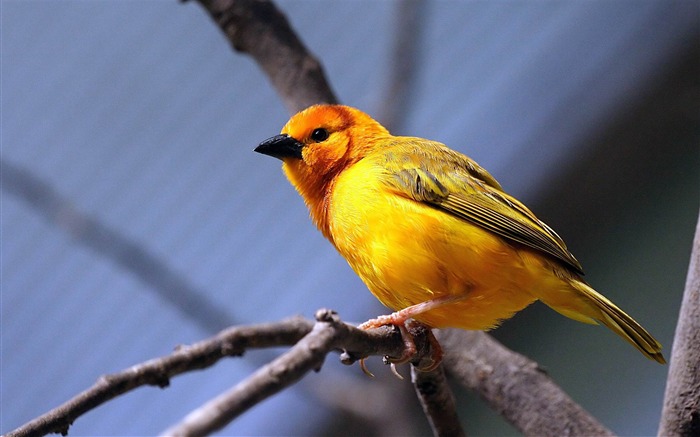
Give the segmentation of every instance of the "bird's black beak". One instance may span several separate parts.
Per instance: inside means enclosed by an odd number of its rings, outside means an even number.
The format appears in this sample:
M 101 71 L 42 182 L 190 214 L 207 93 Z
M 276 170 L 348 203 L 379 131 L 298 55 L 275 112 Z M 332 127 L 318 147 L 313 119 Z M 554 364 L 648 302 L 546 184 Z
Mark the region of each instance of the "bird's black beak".
M 302 149 L 304 145 L 294 138 L 286 134 L 281 134 L 272 137 L 260 143 L 253 151 L 264 154 L 283 160 L 290 157 L 293 158 L 302 159 Z

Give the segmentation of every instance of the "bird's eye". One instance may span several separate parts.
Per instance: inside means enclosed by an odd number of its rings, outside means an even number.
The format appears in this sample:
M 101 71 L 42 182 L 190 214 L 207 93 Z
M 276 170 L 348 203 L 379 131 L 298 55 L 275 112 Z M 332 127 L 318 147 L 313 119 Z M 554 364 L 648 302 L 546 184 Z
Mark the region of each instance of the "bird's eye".
M 322 128 L 316 128 L 311 134 L 311 139 L 316 142 L 320 142 L 324 141 L 329 137 L 329 133 L 326 129 Z

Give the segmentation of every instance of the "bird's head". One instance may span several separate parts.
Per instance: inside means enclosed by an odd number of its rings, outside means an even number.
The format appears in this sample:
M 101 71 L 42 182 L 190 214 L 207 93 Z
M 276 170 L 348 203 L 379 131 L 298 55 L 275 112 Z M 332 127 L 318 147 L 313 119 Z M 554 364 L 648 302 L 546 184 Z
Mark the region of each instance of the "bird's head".
M 340 105 L 324 105 L 312 106 L 294 115 L 283 128 L 280 134 L 263 141 L 254 151 L 275 157 L 283 161 L 283 168 L 290 180 L 304 196 L 307 186 L 323 182 L 327 183 L 336 175 L 344 169 L 361 159 L 375 147 L 377 140 L 389 135 L 388 131 L 368 115 L 357 109 Z

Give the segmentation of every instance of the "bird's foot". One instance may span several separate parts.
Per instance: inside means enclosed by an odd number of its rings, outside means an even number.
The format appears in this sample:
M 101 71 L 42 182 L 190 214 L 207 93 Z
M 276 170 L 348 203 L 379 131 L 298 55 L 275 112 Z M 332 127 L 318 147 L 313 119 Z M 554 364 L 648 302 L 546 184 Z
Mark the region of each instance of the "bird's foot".
M 400 332 L 404 345 L 401 355 L 397 357 L 385 356 L 383 359 L 384 363 L 390 365 L 392 371 L 399 379 L 403 379 L 396 369 L 396 365 L 413 361 L 418 352 L 414 338 L 419 335 L 426 335 L 428 341 L 429 353 L 421 358 L 420 362 L 413 363 L 417 370 L 427 372 L 434 370 L 440 365 L 443 355 L 442 349 L 432 332 L 431 328 L 426 325 L 415 320 L 405 318 L 401 311 L 387 315 L 383 315 L 359 325 L 359 328 L 365 330 L 379 327 L 389 325 L 395 326 Z M 359 360 L 362 371 L 370 377 L 374 376 L 367 368 L 365 364 L 365 357 Z

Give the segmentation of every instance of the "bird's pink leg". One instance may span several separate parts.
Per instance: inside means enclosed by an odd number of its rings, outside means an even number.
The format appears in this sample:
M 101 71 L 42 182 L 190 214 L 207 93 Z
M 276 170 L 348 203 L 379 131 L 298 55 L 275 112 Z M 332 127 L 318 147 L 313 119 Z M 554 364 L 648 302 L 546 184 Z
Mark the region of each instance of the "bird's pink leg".
M 388 315 L 382 315 L 374 319 L 370 319 L 357 327 L 364 330 L 375 328 L 386 325 L 396 325 L 394 326 L 404 325 L 407 320 L 421 314 L 437 308 L 466 298 L 468 296 L 464 295 L 449 295 L 443 296 L 413 305 Z
M 466 298 L 466 295 L 449 295 L 443 296 L 413 305 L 388 315 L 382 315 L 374 319 L 368 320 L 357 327 L 364 330 L 380 327 L 386 325 L 393 325 L 399 328 L 404 344 L 404 350 L 401 356 L 397 358 L 389 357 L 385 357 L 386 362 L 391 363 L 393 372 L 398 375 L 395 369 L 395 365 L 404 363 L 410 361 L 416 353 L 416 347 L 412 336 L 409 332 L 406 326 L 406 322 L 416 316 L 440 307 Z M 434 336 L 430 333 L 429 340 L 433 349 L 432 360 L 432 364 L 426 368 L 422 368 L 418 370 L 430 371 L 433 370 L 440 364 L 442 357 L 442 350 Z M 360 365 L 364 373 L 370 376 L 374 376 L 365 368 L 364 359 L 360 359 Z

